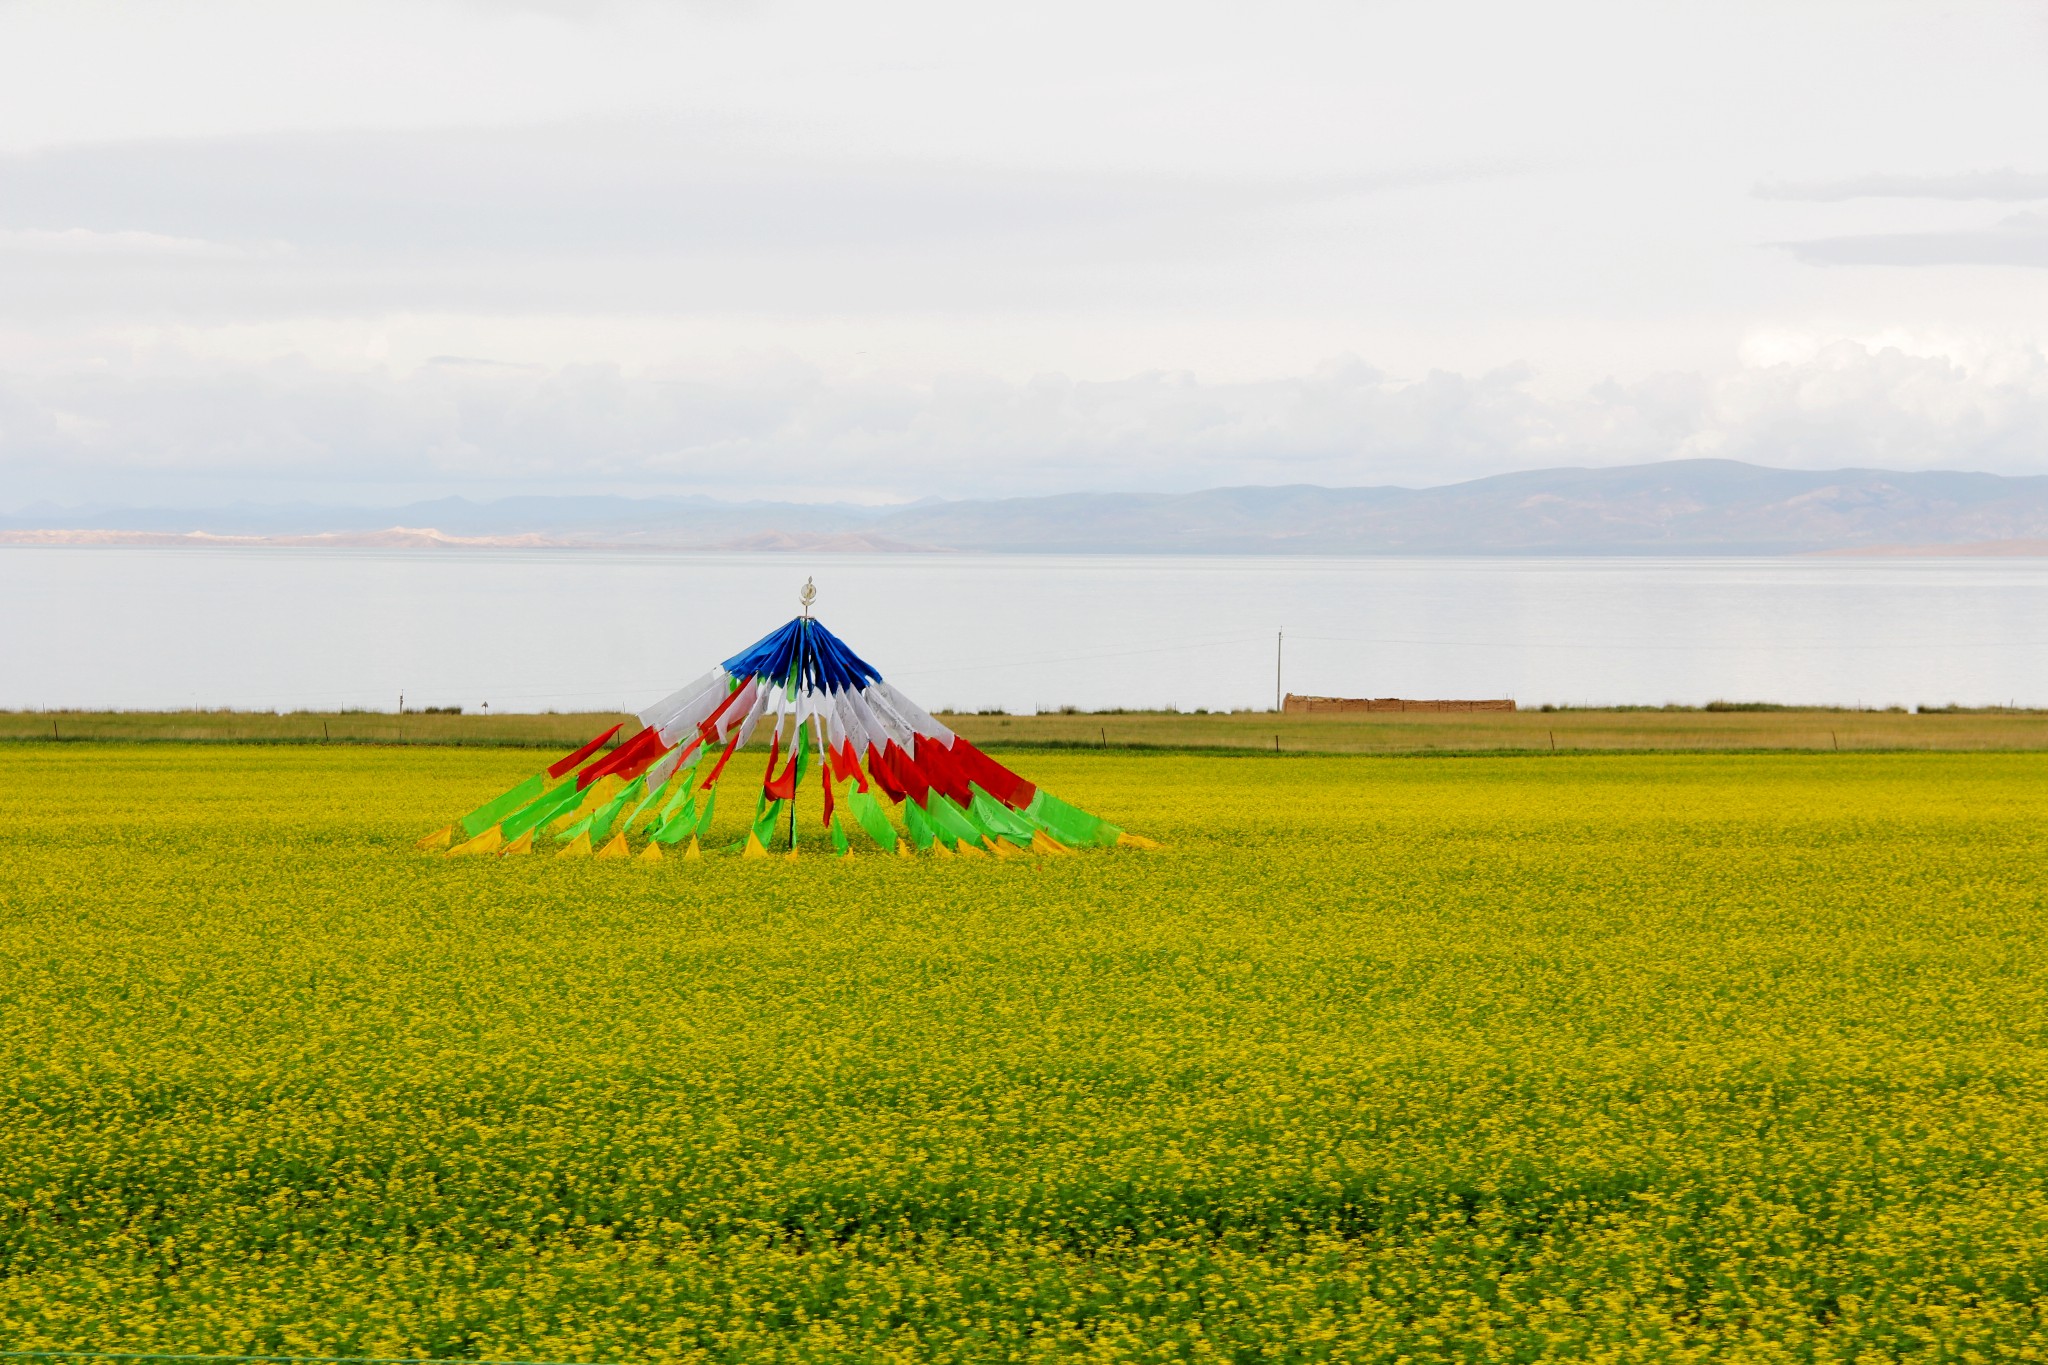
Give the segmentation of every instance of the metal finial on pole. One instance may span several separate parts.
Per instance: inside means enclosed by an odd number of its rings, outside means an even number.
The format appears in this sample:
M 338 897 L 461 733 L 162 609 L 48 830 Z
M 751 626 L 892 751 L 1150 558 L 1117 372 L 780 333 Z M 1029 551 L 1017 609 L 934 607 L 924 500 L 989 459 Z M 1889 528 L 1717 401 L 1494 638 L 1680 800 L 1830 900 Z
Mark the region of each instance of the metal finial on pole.
M 816 590 L 812 578 L 807 576 L 806 582 L 799 594 L 803 617 L 808 618 L 816 596 Z

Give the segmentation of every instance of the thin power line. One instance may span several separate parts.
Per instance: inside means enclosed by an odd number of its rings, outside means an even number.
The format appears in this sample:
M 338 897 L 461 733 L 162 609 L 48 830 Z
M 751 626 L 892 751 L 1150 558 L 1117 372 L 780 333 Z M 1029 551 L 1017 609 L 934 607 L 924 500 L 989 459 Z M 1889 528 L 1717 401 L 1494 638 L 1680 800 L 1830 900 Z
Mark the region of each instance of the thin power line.
M 1737 650 L 1766 655 L 1774 653 L 1847 650 L 1860 651 L 1897 651 L 1918 646 L 1932 646 L 1937 642 L 1896 640 L 1874 643 L 1858 643 L 1710 642 L 1679 644 L 1621 641 L 1588 641 L 1524 639 L 1465 640 L 1389 637 L 1329 636 L 1299 634 L 1297 639 L 1325 642 L 1463 648 L 1556 649 L 1599 651 L 1645 650 L 1679 652 L 1709 650 Z M 1938 642 L 1941 649 L 2039 648 L 2048 642 L 2020 640 Z

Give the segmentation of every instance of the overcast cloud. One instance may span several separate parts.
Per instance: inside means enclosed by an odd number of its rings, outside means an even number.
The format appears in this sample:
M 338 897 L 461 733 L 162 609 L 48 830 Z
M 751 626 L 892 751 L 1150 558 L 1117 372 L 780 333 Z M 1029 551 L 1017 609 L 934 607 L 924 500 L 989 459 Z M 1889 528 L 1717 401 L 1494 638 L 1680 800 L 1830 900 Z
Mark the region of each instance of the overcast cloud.
M 2047 22 L 2036 5 L 1383 5 L 701 6 L 12 4 L 0 15 L 0 503 L 396 497 L 556 490 L 879 499 L 1262 482 L 1431 483 L 1517 468 L 1719 454 L 1771 464 L 2048 470 Z
M 1835 202 L 1864 198 L 1956 200 L 2025 201 L 2048 199 L 2048 173 L 2022 173 L 2009 167 L 1996 170 L 1933 175 L 1870 174 L 1837 179 L 1758 186 L 1758 198 L 1792 201 Z
M 1797 258 L 1810 264 L 1921 266 L 1964 265 L 2048 268 L 2048 213 L 2013 214 L 1983 228 L 1932 232 L 1880 233 L 1815 239 L 1787 244 Z

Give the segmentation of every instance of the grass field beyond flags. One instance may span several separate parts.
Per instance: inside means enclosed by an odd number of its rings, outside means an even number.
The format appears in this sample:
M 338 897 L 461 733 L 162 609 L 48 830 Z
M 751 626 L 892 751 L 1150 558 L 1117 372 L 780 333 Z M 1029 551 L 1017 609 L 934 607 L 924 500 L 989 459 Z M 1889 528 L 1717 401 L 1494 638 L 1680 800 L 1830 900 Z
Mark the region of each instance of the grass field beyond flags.
M 984 747 L 1209 748 L 1304 753 L 1818 750 L 2048 750 L 2048 711 L 1881 711 L 1789 708 L 1727 711 L 1632 709 L 1502 713 L 1382 713 L 1339 715 L 1143 712 L 1067 712 L 1024 715 L 938 713 L 940 720 Z M 226 711 L 144 712 L 0 712 L 0 742 L 80 741 L 329 744 L 411 744 L 570 749 L 615 724 L 639 725 L 630 715 L 607 713 L 481 715 L 355 712 L 282 714 Z
M 412 839 L 526 773 L 535 756 L 508 749 L 184 746 L 165 743 L 0 746 L 0 1338 L 9 1348 L 647 1361 L 1099 1359 L 2020 1359 L 2048 1352 L 2048 756 L 2030 754 L 1654 755 L 1440 761 L 1038 751 L 1020 765 L 1050 789 L 1168 846 L 1055 859 L 622 862 L 426 858 Z

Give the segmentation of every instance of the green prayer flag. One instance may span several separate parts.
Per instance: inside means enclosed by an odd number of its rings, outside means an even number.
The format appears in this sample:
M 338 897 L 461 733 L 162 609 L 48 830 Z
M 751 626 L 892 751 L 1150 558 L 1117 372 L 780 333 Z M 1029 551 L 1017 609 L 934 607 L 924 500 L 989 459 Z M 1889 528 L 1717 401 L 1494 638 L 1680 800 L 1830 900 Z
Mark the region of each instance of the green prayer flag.
M 849 793 L 846 799 L 860 825 L 874 842 L 886 852 L 895 852 L 898 839 L 896 831 L 878 802 L 870 793 L 856 790 Z
M 793 786 L 793 790 L 801 790 L 811 767 L 810 726 L 799 724 L 795 739 L 795 776 Z
M 546 781 L 545 774 L 536 774 L 524 782 L 463 817 L 458 823 L 469 837 L 474 838 L 543 792 Z
M 770 847 L 775 837 L 777 818 L 783 803 L 780 799 L 768 800 L 764 797 L 757 811 L 753 826 L 753 833 L 765 847 Z
M 1056 799 L 1040 788 L 1025 812 L 1026 816 L 1046 830 L 1048 834 L 1063 843 L 1080 847 L 1112 846 L 1122 832 L 1118 827 Z
M 904 802 L 903 811 L 908 832 L 915 848 L 921 852 L 928 850 L 936 836 L 933 828 L 924 811 L 913 800 Z
M 665 822 L 690 803 L 695 772 L 706 751 L 701 744 L 692 750 L 689 756 L 678 768 L 671 780 L 674 793 L 662 808 L 661 817 Z
M 665 816 L 658 817 L 650 826 L 650 838 L 660 843 L 669 844 L 677 843 L 695 831 L 697 820 L 697 813 L 692 802 L 686 795 L 680 808 Z
M 606 838 L 610 832 L 613 821 L 642 784 L 644 779 L 637 777 L 628 783 L 608 802 L 593 814 L 591 828 L 593 841 Z
M 642 798 L 625 818 L 624 822 L 621 826 L 622 831 L 630 831 L 634 822 L 638 820 L 641 814 L 652 807 L 656 807 L 664 795 L 671 793 L 677 785 L 679 775 L 674 775 L 658 789 L 645 792 Z M 662 817 L 658 815 L 650 823 L 650 827 L 658 827 L 662 822 Z
M 926 812 L 935 828 L 951 843 L 962 840 L 978 847 L 987 841 L 986 832 L 956 804 L 942 793 L 932 790 Z
M 978 787 L 972 787 L 971 816 L 988 830 L 1021 845 L 1029 843 L 1033 832 L 1032 826 Z
M 566 810 L 573 809 L 582 794 L 576 788 L 575 778 L 571 777 L 523 807 L 502 822 L 506 839 L 515 839 L 529 830 L 544 824 Z

